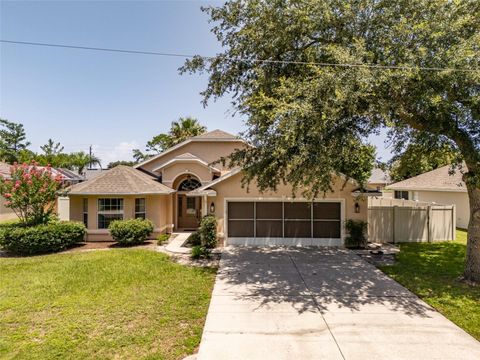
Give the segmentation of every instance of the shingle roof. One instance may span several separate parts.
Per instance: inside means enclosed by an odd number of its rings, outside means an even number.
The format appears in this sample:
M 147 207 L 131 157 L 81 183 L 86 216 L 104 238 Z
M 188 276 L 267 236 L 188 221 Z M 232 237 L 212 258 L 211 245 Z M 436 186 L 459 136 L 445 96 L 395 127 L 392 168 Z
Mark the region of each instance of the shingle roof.
M 237 139 L 238 137 L 236 136 L 219 129 L 215 129 L 215 130 L 205 133 L 191 138 L 196 140 L 201 139 Z
M 234 168 L 234 169 L 214 180 L 210 182 L 205 184 L 198 188 L 189 192 L 189 194 L 193 195 L 202 194 L 206 191 L 210 189 L 210 187 L 215 185 L 237 174 L 241 172 L 241 168 Z
M 417 191 L 421 190 L 430 191 L 442 191 L 465 192 L 467 191 L 466 186 L 462 179 L 463 173 L 467 171 L 465 166 L 460 170 L 456 169 L 455 174 L 450 175 L 451 166 L 448 165 L 432 171 L 389 185 L 387 189 L 398 190 L 412 190 Z
M 391 183 L 391 179 L 389 173 L 379 168 L 374 168 L 370 177 L 368 181 L 368 183 L 377 184 L 387 184 Z
M 63 168 L 56 168 L 56 170 L 64 176 L 64 180 L 69 181 L 77 182 L 84 181 L 85 179 L 85 177 L 71 170 Z
M 88 181 L 71 186 L 68 190 L 70 195 L 120 195 L 151 194 L 171 194 L 174 190 L 160 183 L 156 178 L 141 171 L 128 166 L 124 166 L 120 165 L 112 169 L 102 172 L 102 174 Z
M 85 178 L 86 180 L 90 180 L 100 175 L 106 171 L 107 170 L 101 169 L 86 169 L 84 170 Z
M 69 181 L 76 182 L 84 180 L 84 178 L 80 175 L 74 172 L 67 169 L 59 168 L 51 168 L 52 174 L 52 176 L 55 176 L 59 174 L 63 176 L 63 180 L 65 181 Z M 0 175 L 4 177 L 5 178 L 10 178 L 10 170 L 12 166 L 13 165 L 7 164 L 9 163 L 0 162 Z M 46 167 L 44 166 L 36 166 L 38 170 L 39 169 L 46 169 Z
M 201 164 L 206 167 L 207 167 L 214 171 L 219 172 L 221 171 L 219 170 L 213 166 L 212 166 L 206 161 L 190 153 L 184 153 L 173 158 L 169 161 L 154 169 L 153 171 L 158 171 L 171 165 L 180 162 L 196 162 Z

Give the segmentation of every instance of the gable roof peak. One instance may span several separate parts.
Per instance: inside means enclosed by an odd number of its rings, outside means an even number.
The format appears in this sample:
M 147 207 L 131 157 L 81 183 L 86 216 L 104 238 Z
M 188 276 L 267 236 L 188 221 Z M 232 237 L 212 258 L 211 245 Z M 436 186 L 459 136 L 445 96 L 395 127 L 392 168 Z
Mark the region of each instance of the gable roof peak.
M 234 139 L 238 138 L 238 137 L 232 134 L 219 129 L 215 129 L 215 130 L 210 131 L 203 134 L 192 137 L 191 139 Z

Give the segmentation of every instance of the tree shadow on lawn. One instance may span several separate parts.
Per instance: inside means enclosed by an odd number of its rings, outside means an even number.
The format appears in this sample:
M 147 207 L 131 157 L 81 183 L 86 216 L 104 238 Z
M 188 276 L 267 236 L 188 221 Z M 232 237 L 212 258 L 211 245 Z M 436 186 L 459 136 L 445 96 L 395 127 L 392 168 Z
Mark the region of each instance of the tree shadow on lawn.
M 387 309 L 401 312 L 407 315 L 429 317 L 428 313 L 432 308 L 420 301 L 418 297 L 390 278 L 373 266 L 347 250 L 308 248 L 237 248 L 226 249 L 222 257 L 214 292 L 233 296 L 240 301 L 258 305 L 258 308 L 284 303 L 289 304 L 300 313 L 308 311 L 325 313 L 329 311 L 348 311 L 355 312 L 369 308 L 373 311 L 388 311 Z

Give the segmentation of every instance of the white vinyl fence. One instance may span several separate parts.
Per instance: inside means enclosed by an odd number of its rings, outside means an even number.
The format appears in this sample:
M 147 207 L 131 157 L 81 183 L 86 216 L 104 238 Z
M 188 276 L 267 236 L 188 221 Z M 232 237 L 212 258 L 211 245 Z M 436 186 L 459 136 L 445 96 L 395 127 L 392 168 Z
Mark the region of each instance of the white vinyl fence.
M 456 224 L 455 205 L 443 205 L 407 200 L 377 198 L 370 198 L 368 209 L 368 234 L 370 242 L 384 243 L 389 242 L 393 243 L 400 242 L 430 242 L 451 240 L 455 240 Z

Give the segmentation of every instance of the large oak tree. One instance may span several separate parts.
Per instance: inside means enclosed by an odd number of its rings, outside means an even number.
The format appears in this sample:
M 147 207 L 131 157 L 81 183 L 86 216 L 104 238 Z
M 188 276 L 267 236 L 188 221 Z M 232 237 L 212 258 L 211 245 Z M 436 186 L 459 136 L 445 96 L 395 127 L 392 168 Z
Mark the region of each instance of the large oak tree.
M 255 179 L 261 189 L 274 188 L 279 182 L 289 181 L 298 187 L 306 184 L 312 188 L 312 195 L 330 188 L 333 174 L 341 172 L 353 177 L 362 177 L 363 172 L 356 174 L 359 163 L 366 160 L 361 152 L 368 152 L 360 141 L 383 126 L 389 127 L 395 141 L 407 145 L 419 137 L 427 136 L 440 144 L 450 142 L 458 149 L 468 168 L 464 176 L 470 200 L 471 216 L 468 232 L 467 258 L 464 275 L 469 280 L 480 281 L 480 70 L 480 1 L 476 0 L 267 0 L 231 0 L 221 6 L 204 8 L 211 18 L 214 33 L 225 50 L 212 58 L 195 57 L 183 65 L 182 72 L 208 72 L 209 84 L 203 93 L 205 103 L 229 92 L 233 97 L 233 105 L 248 118 L 245 138 L 256 146 L 233 154 L 229 161 L 244 168 L 247 181 Z

